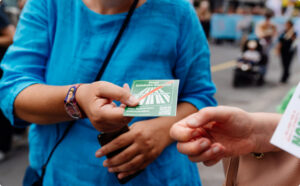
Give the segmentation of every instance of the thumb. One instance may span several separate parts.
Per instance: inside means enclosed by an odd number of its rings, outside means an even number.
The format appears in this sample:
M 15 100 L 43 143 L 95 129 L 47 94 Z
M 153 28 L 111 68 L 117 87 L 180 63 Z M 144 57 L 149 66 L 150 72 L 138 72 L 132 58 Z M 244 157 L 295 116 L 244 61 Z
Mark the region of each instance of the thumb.
M 123 86 L 124 90 L 125 88 L 130 94 L 130 88 L 128 84 L 126 82 Z M 121 104 L 120 107 L 125 109 L 127 106 L 126 104 Z
M 98 96 L 105 98 L 112 99 L 120 102 L 129 106 L 137 106 L 139 102 L 129 91 L 124 88 L 118 86 L 108 82 L 101 82 L 101 84 L 99 86 L 99 91 Z
M 123 86 L 123 88 L 129 92 L 130 92 L 130 87 L 126 82 Z

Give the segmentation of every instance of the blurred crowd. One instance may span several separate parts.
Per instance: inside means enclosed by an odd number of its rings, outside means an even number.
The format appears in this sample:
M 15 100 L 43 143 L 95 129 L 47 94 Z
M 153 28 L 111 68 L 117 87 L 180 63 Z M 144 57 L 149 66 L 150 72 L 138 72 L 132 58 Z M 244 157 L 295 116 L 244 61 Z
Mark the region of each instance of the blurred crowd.
M 252 64 L 259 64 L 252 61 L 261 61 L 263 68 L 263 74 L 265 74 L 270 52 L 274 50 L 276 55 L 281 58 L 282 70 L 282 74 L 280 82 L 285 84 L 288 80 L 290 75 L 290 68 L 297 49 L 297 31 L 299 34 L 300 28 L 300 21 L 297 21 L 300 15 L 300 13 L 297 2 L 287 1 L 285 4 L 278 0 L 269 0 L 264 4 L 253 4 L 249 5 L 245 4 L 239 5 L 232 5 L 228 4 L 224 6 L 213 9 L 210 6 L 210 1 L 204 0 L 200 1 L 194 1 L 193 3 L 201 23 L 205 31 L 206 37 L 210 39 L 212 20 L 213 13 L 220 14 L 243 16 L 237 23 L 236 28 L 241 34 L 240 43 L 242 51 L 241 59 L 245 57 L 251 59 Z M 279 25 L 273 21 L 273 18 L 279 18 L 285 22 Z M 261 57 L 258 58 L 254 51 L 260 50 L 261 47 Z M 257 46 L 252 44 L 257 41 Z M 217 43 L 221 40 L 220 39 L 216 39 Z M 249 59 L 247 59 L 242 62 L 249 61 Z M 262 78 L 260 84 L 264 81 Z M 255 42 L 248 42 L 252 40 Z M 245 45 L 252 45 L 250 47 Z
M 206 32 L 206 35 L 209 35 L 209 23 L 211 22 L 211 18 L 213 14 L 239 15 L 243 16 L 246 18 L 242 21 L 245 26 L 241 25 L 240 29 L 245 29 L 243 28 L 249 25 L 252 20 L 252 16 L 264 16 L 267 14 L 272 14 L 272 17 L 283 17 L 288 20 L 289 19 L 296 18 L 300 16 L 300 4 L 295 2 L 290 2 L 285 4 L 281 4 L 275 3 L 281 0 L 270 0 L 263 4 L 234 4 L 232 5 L 228 4 L 223 6 L 219 6 L 212 8 L 211 5 L 211 1 L 205 0 L 194 0 L 193 3 L 199 18 Z

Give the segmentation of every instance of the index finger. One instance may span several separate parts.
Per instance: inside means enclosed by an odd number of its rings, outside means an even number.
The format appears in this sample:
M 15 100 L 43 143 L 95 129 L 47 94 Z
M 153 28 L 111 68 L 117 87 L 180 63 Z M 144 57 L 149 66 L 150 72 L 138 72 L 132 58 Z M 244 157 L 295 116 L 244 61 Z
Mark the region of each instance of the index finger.
M 137 106 L 139 102 L 126 88 L 123 88 L 108 82 L 101 82 L 100 84 L 99 82 L 98 96 L 100 97 L 112 99 L 133 107 L 133 106 Z
M 195 114 L 186 121 L 188 127 L 195 128 L 201 127 L 212 122 L 221 122 L 225 123 L 226 122 L 233 116 L 236 111 L 236 108 L 223 106 L 219 106 L 217 107 L 208 107 L 201 110 L 197 113 Z
M 203 134 L 202 129 L 198 129 L 192 128 L 187 125 L 187 120 L 189 120 L 191 118 L 195 117 L 196 114 L 194 114 L 180 121 L 173 125 L 170 131 L 170 136 L 175 140 L 181 142 L 185 142 L 189 141 L 194 138 L 201 136 Z

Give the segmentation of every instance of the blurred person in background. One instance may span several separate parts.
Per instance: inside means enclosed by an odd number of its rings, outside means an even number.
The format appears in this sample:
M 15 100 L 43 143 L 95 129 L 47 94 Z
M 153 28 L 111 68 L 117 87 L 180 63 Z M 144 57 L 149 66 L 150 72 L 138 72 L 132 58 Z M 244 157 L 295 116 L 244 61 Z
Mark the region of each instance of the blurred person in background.
M 198 16 L 201 23 L 205 32 L 205 34 L 207 38 L 208 39 L 210 35 L 210 23 L 211 17 L 210 6 L 209 1 L 204 0 L 206 1 L 200 1 L 200 6 L 196 9 L 197 11 Z
M 240 15 L 244 15 L 245 11 L 244 7 L 240 6 L 238 6 L 236 10 L 236 14 Z
M 297 38 L 297 35 L 294 29 L 293 23 L 292 21 L 288 21 L 285 25 L 285 29 L 284 31 L 279 38 L 279 44 L 278 42 L 277 52 L 280 56 L 281 58 L 282 68 L 283 70 L 281 79 L 281 83 L 287 83 L 288 79 L 290 75 L 290 67 L 294 57 L 294 55 L 296 51 L 295 42 Z
M 0 4 L 0 41 L 0 59 L 2 60 L 3 57 L 10 44 L 12 44 L 14 35 L 15 33 L 15 28 L 11 23 L 5 12 L 5 5 L 2 0 Z
M 255 28 L 255 33 L 259 41 L 259 44 L 262 46 L 263 56 L 265 67 L 263 72 L 263 76 L 260 77 L 259 81 L 259 85 L 263 85 L 265 81 L 265 77 L 267 70 L 267 65 L 269 61 L 269 54 L 273 44 L 273 42 L 277 35 L 277 30 L 276 25 L 272 23 L 271 18 L 273 17 L 273 13 L 272 10 L 269 10 L 265 12 L 265 20 L 262 21 L 257 24 Z
M 275 24 L 273 22 L 272 24 L 271 18 L 273 17 L 273 13 L 272 10 L 267 10 L 265 14 L 265 20 L 257 24 L 255 29 L 255 33 L 259 40 L 261 45 L 262 45 L 264 50 L 264 54 L 266 58 L 266 63 L 268 63 L 269 55 L 270 50 L 271 50 L 274 39 L 277 37 L 277 28 Z
M 257 24 L 255 31 L 256 36 L 259 38 L 262 43 L 263 41 L 263 45 L 266 45 L 268 49 L 272 43 L 274 38 L 276 38 L 277 34 L 277 30 L 276 26 L 271 20 L 273 16 L 273 12 L 270 10 L 268 10 L 265 14 L 265 20 Z
M 300 33 L 300 18 L 299 20 L 300 16 L 300 13 L 299 13 L 297 18 L 298 18 L 296 22 L 295 21 L 294 29 L 297 35 L 296 45 L 297 47 L 296 51 L 297 49 L 297 54 L 298 62 L 300 62 L 300 37 L 299 39 Z
M 266 3 L 266 7 L 272 10 L 273 11 L 275 16 L 278 17 L 282 15 L 282 0 L 267 0 Z
M 261 7 L 257 5 L 258 6 L 253 7 L 251 11 L 252 15 L 264 15 L 264 9 Z
M 242 20 L 239 21 L 237 26 L 238 28 L 242 33 L 241 43 L 241 47 L 243 47 L 248 38 L 248 36 L 252 33 L 254 29 L 253 25 L 254 25 L 252 16 L 251 11 L 252 10 L 248 7 L 244 7 L 242 12 L 241 12 L 243 16 Z
M 5 12 L 9 19 L 12 25 L 13 24 L 15 27 L 18 23 L 20 14 L 26 2 L 26 0 L 13 0 L 17 2 L 15 3 L 17 4 L 10 4 L 10 5 L 5 7 Z M 12 0 L 4 0 L 4 2 L 7 2 L 12 1 Z
M 292 19 L 294 15 L 295 17 L 297 14 L 295 7 L 296 6 L 296 2 L 290 1 L 289 1 L 283 9 L 282 13 L 285 18 L 285 19 L 289 20 L 287 19 Z
M 0 4 L 0 61 L 1 61 L 9 46 L 13 41 L 13 37 L 15 32 L 15 28 L 11 23 L 8 18 L 5 12 L 5 6 L 2 1 Z M 5 159 L 6 155 L 11 149 L 13 132 L 14 130 L 10 123 L 3 114 L 1 110 L 0 111 L 0 161 L 2 161 Z M 2 70 L 0 70 L 0 78 L 1 78 L 3 74 Z
M 231 5 L 230 4 L 227 8 L 227 10 L 226 14 L 230 15 L 231 14 L 236 14 L 236 10 L 235 6 Z

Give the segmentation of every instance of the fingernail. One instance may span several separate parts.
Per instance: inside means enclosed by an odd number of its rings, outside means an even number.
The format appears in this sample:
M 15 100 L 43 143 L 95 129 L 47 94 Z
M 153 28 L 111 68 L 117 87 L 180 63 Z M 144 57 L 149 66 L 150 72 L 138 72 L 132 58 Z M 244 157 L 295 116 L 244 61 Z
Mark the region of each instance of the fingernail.
M 128 84 L 126 83 L 122 86 L 125 88 L 130 88 Z
M 104 161 L 103 164 L 104 167 L 108 167 L 108 165 L 107 161 Z
M 220 148 L 219 147 L 214 147 L 212 150 L 214 154 L 215 152 L 215 154 L 219 152 L 220 152 Z
M 135 105 L 139 102 L 138 99 L 137 100 L 134 96 L 130 96 L 130 97 L 126 102 L 127 105 Z
M 209 144 L 207 143 L 209 142 L 204 141 L 206 142 L 202 142 L 200 145 L 200 147 L 204 149 L 205 148 L 207 148 Z
M 111 173 L 114 171 L 112 170 L 114 169 L 110 168 L 107 170 Z
M 194 118 L 192 118 L 188 120 L 187 123 L 189 126 L 194 127 L 198 127 L 198 123 L 196 119 Z
M 192 133 L 192 138 L 199 137 L 200 136 L 200 132 L 197 130 Z
M 96 157 L 101 157 L 105 155 L 101 152 L 101 151 L 97 151 L 96 153 Z

